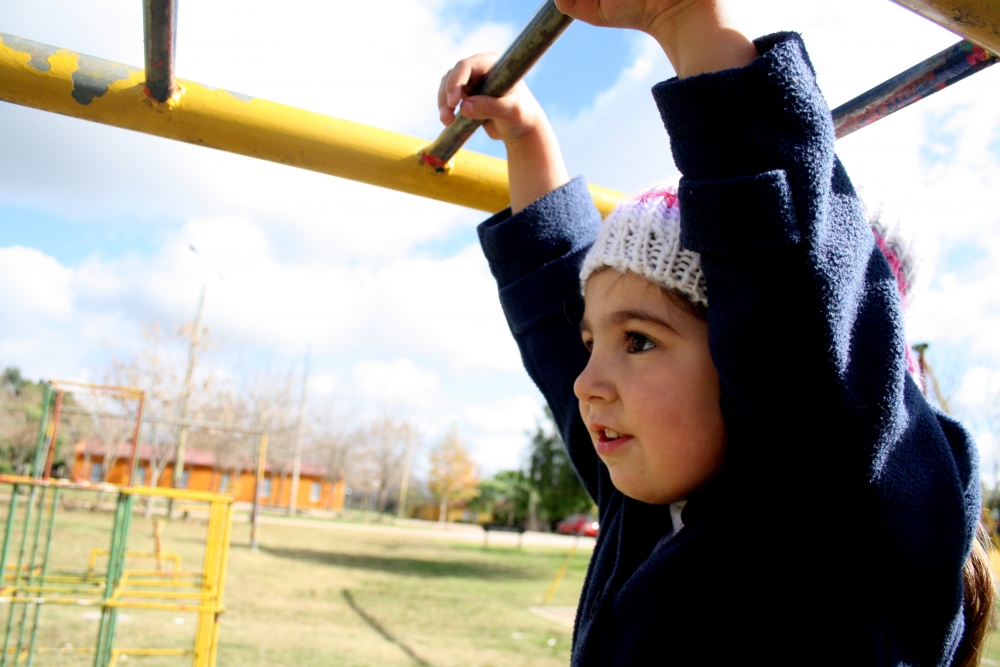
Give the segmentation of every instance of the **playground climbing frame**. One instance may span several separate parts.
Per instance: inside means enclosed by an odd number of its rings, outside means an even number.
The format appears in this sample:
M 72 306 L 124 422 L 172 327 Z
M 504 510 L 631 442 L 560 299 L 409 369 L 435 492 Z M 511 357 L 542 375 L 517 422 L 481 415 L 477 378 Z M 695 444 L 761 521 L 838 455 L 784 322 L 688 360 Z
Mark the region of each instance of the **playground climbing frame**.
M 51 466 L 64 394 L 68 391 L 83 391 L 137 402 L 133 445 L 137 444 L 141 427 L 144 392 L 134 388 L 53 381 L 46 385 L 36 447 L 29 476 L 0 475 L 0 488 L 10 491 L 0 556 L 0 622 L 3 628 L 3 646 L 0 652 L 0 666 L 36 667 L 36 656 L 59 654 L 93 655 L 92 667 L 112 667 L 122 656 L 167 656 L 190 657 L 193 667 L 215 666 L 233 516 L 233 496 L 191 490 L 131 486 L 135 468 L 134 455 L 130 465 L 129 486 L 51 479 Z M 130 551 L 128 547 L 136 498 L 146 496 L 162 497 L 205 508 L 208 518 L 201 572 L 184 572 L 178 555 L 157 550 L 153 553 Z M 94 501 L 109 494 L 115 501 L 108 549 L 92 549 L 86 567 L 70 568 L 50 565 L 61 501 L 68 493 L 79 495 L 94 494 Z M 194 640 L 190 648 L 116 646 L 120 608 L 196 613 L 197 617 Z M 57 604 L 99 609 L 98 629 L 93 647 L 38 646 L 39 631 L 43 610 Z M 157 564 L 154 568 L 135 566 L 151 559 Z M 164 560 L 174 564 L 168 571 L 161 567 Z M 98 567 L 99 560 L 106 563 L 103 569 Z
M 6 619 L 0 618 L 3 625 L 3 649 L 0 655 L 0 667 L 17 666 L 35 667 L 37 656 L 70 652 L 93 655 L 93 667 L 111 667 L 123 656 L 174 656 L 190 658 L 193 667 L 215 666 L 232 523 L 232 497 L 204 492 L 148 487 L 124 487 L 5 475 L 0 475 L 0 487 L 9 489 L 9 501 L 0 560 L 3 577 L 0 589 L 0 609 L 7 607 Z M 208 515 L 204 557 L 201 572 L 183 571 L 178 554 L 133 552 L 128 547 L 136 498 L 152 495 L 205 506 Z M 92 550 L 87 567 L 71 568 L 50 566 L 61 496 L 70 491 L 110 494 L 116 498 L 108 550 Z M 168 612 L 194 612 L 197 616 L 193 645 L 188 649 L 148 647 L 122 647 L 115 644 L 120 609 L 141 609 Z M 93 647 L 73 648 L 37 645 L 42 610 L 51 605 L 68 605 L 97 608 L 101 614 Z M 150 560 L 171 562 L 173 567 L 136 567 L 140 562 Z M 98 567 L 99 560 L 107 562 L 103 568 Z

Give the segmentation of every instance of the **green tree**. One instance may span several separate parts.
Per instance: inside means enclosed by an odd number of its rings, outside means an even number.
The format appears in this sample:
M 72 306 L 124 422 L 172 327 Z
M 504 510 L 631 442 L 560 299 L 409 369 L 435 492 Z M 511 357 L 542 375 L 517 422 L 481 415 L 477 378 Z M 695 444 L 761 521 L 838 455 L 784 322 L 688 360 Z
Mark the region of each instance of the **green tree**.
M 471 509 L 481 512 L 490 512 L 493 516 L 493 522 L 510 526 L 521 525 L 527 522 L 531 488 L 526 473 L 521 470 L 504 470 L 481 482 L 478 488 L 478 496 L 468 505 Z
M 588 512 L 593 507 L 593 501 L 587 493 L 578 477 L 556 428 L 550 409 L 546 406 L 544 419 L 538 423 L 532 436 L 527 475 L 531 489 L 536 495 L 535 510 L 539 521 L 550 529 L 557 523 L 571 514 Z
M 42 383 L 35 384 L 25 379 L 17 367 L 7 367 L 0 376 L 0 472 L 27 472 L 25 466 L 32 461 L 37 441 L 43 391 Z

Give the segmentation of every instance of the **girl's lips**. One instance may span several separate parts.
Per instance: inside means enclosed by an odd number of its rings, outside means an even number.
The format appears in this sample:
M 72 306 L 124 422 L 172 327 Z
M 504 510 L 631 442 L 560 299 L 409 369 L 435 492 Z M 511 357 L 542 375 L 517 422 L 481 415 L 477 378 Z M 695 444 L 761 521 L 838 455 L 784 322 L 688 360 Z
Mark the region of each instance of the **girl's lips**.
M 605 456 L 613 454 L 627 444 L 633 439 L 631 435 L 623 434 L 619 435 L 619 437 L 612 439 L 607 438 L 603 432 L 601 432 L 595 444 L 596 453 L 601 456 Z

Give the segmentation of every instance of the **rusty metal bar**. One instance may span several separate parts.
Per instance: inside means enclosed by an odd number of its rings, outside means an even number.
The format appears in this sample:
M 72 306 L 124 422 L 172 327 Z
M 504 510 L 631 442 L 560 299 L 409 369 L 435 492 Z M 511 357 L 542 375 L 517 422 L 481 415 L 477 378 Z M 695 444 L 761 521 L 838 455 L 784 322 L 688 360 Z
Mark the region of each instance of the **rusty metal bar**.
M 897 3 L 957 34 L 1000 55 L 1000 3 L 995 0 L 892 0 Z
M 258 454 L 258 459 L 254 487 L 254 496 L 251 517 L 251 547 L 252 551 L 257 552 L 259 548 L 260 519 L 262 503 L 262 492 L 266 469 L 266 459 L 268 443 L 268 433 L 262 433 Z
M 443 172 L 426 168 L 419 158 L 428 141 L 179 79 L 179 92 L 163 104 L 152 104 L 145 91 L 143 70 L 0 33 L 0 100 L 96 122 L 284 164 L 494 213 L 510 205 L 506 161 L 468 151 L 459 151 Z M 606 215 L 623 194 L 593 184 L 590 191 L 599 210 Z
M 215 421 L 192 419 L 188 418 L 184 419 L 156 416 L 149 416 L 143 415 L 143 423 L 149 423 L 176 426 L 185 425 L 191 427 L 212 430 L 219 430 L 254 435 L 258 435 L 265 431 L 261 428 L 247 427 Z M 132 419 L 131 415 L 102 410 L 92 410 L 84 408 L 69 406 L 63 406 L 63 413 L 119 419 Z M 292 430 L 297 427 L 292 424 L 270 432 L 281 433 Z
M 545 0 L 513 43 L 475 87 L 472 94 L 502 97 L 523 77 L 545 52 L 571 24 L 574 19 L 559 11 L 553 0 Z M 427 165 L 442 171 L 446 164 L 484 121 L 470 119 L 459 115 L 422 154 L 422 161 Z
M 140 443 L 141 431 L 146 395 L 144 391 L 139 400 L 137 411 L 136 422 L 132 442 L 132 450 L 129 465 L 129 471 L 126 486 L 132 487 L 138 459 L 138 455 Z
M 176 90 L 175 65 L 177 14 L 177 0 L 143 0 L 146 91 L 154 99 L 160 102 L 165 102 L 172 97 Z
M 64 391 L 60 390 L 57 392 L 53 418 L 52 431 L 43 476 L 44 479 L 50 479 L 57 442 L 58 429 L 61 416 L 62 404 L 63 403 Z
M 1000 57 L 967 40 L 963 40 L 842 105 L 833 111 L 836 136 L 840 138 L 885 117 L 996 63 Z

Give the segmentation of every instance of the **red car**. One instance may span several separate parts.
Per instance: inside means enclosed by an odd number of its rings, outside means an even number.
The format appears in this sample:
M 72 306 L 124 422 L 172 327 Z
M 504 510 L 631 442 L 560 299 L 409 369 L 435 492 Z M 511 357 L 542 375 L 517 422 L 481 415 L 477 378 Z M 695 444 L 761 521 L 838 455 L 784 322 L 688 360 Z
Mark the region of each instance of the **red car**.
M 583 514 L 573 514 L 557 524 L 556 529 L 557 533 L 569 535 L 581 535 L 591 537 L 595 537 L 598 535 L 599 523 L 591 517 Z

